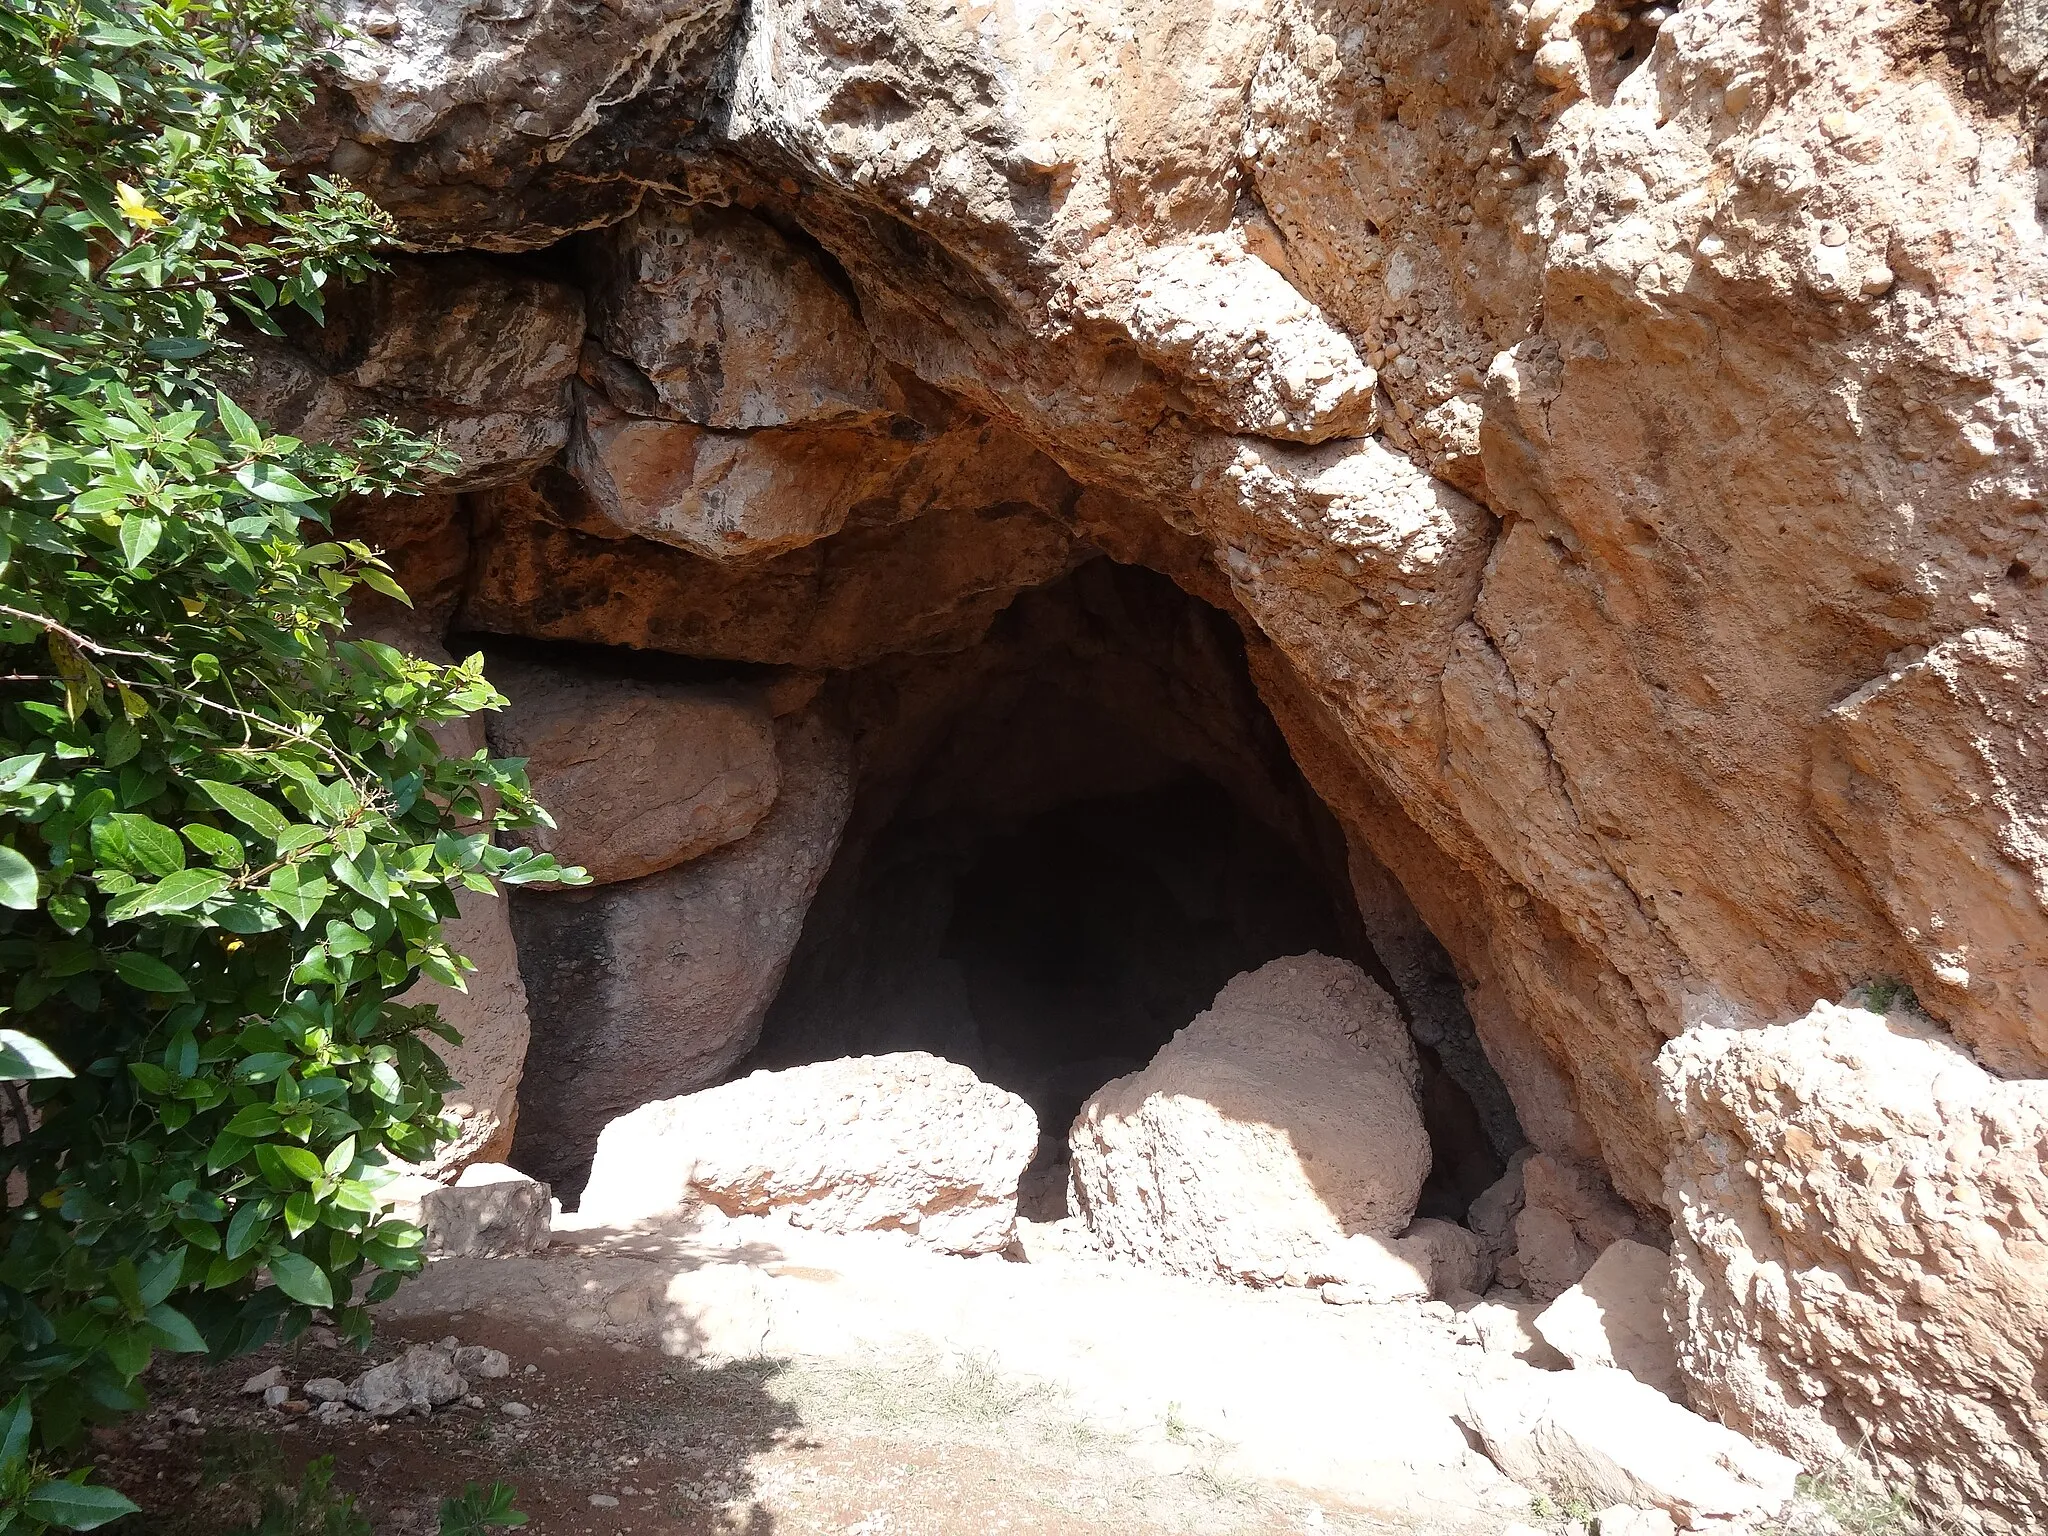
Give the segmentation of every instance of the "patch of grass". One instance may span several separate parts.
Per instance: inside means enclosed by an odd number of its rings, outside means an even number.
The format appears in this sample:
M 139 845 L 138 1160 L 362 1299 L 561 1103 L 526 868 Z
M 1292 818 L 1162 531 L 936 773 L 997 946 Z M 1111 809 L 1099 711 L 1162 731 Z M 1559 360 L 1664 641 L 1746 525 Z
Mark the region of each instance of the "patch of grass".
M 1911 987 L 1894 976 L 1879 976 L 1866 981 L 1851 990 L 1845 999 L 1846 1004 L 1861 1007 L 1881 1015 L 1888 1013 L 1895 1006 L 1902 1005 L 1910 1011 L 1920 1011 L 1917 995 Z
M 1813 1475 L 1802 1475 L 1798 1482 L 1798 1493 L 1815 1503 L 1842 1528 L 1845 1536 L 1918 1536 L 1924 1528 L 1903 1496 L 1883 1485 L 1857 1465 L 1845 1463 Z

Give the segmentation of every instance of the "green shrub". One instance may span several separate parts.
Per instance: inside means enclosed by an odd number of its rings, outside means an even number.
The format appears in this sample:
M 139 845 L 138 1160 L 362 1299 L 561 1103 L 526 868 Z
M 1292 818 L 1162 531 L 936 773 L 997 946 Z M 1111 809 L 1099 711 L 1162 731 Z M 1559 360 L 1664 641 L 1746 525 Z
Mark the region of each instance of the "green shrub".
M 0 1006 L 6 1013 L 0 1061 L 8 1135 L 0 1154 L 0 1385 L 33 1411 L 37 1445 L 59 1453 L 87 1423 L 141 1406 L 139 1379 L 155 1350 L 237 1352 L 329 1308 L 344 1331 L 367 1328 L 355 1288 L 375 1265 L 374 1299 L 417 1265 L 418 1231 L 380 1216 L 371 1186 L 385 1162 L 426 1156 L 442 1136 L 444 1069 L 422 1032 L 453 1038 L 432 1010 L 394 1001 L 421 975 L 459 986 L 463 964 L 442 941 L 457 889 L 564 877 L 550 858 L 495 845 L 493 833 L 540 821 L 519 765 L 443 755 L 428 728 L 501 703 L 474 660 L 443 668 L 343 634 L 344 602 L 357 583 L 403 598 L 369 549 L 324 537 L 328 510 L 345 497 L 406 489 L 438 450 L 376 423 L 346 452 L 271 434 L 218 389 L 230 319 L 274 332 L 271 310 L 291 304 L 319 318 L 323 284 L 370 270 L 379 215 L 358 195 L 326 181 L 290 186 L 264 160 L 278 118 L 306 100 L 316 36 L 288 0 L 11 0 L 0 11 Z

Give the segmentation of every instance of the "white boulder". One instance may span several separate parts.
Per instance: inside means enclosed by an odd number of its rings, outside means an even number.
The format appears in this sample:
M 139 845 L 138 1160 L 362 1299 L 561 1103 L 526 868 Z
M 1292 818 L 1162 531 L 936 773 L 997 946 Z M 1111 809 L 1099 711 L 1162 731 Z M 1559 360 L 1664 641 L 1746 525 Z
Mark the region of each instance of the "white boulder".
M 707 1204 L 730 1216 L 780 1214 L 795 1225 L 829 1231 L 896 1230 L 935 1250 L 962 1253 L 999 1252 L 1014 1236 L 1018 1183 L 1038 1144 L 1038 1122 L 1023 1099 L 980 1081 L 969 1069 L 924 1053 L 912 1052 L 829 1061 L 775 1072 L 756 1072 L 745 1079 L 649 1105 L 613 1120 L 601 1134 L 579 1214 L 613 1224 L 655 1221 Z
M 1681 1407 L 1622 1371 L 1599 1368 L 1550 1373 L 1519 1370 L 1477 1382 L 1469 1391 L 1463 1416 L 1491 1460 L 1508 1478 L 1565 1502 L 1662 1510 L 1689 1530 L 1715 1520 L 1770 1519 L 1792 1499 L 1799 1465 Z
M 1610 1245 L 1582 1279 L 1541 1312 L 1534 1322 L 1538 1333 L 1577 1367 L 1616 1367 L 1680 1403 L 1686 1401 L 1675 1345 L 1665 1313 L 1671 1279 L 1671 1258 L 1658 1248 L 1623 1239 Z
M 1390 1238 L 1407 1227 L 1432 1159 L 1418 1104 L 1419 1068 L 1413 1045 L 1391 999 L 1353 964 L 1318 953 L 1278 960 L 1229 982 L 1210 1009 L 1177 1034 L 1143 1071 L 1110 1082 L 1085 1104 L 1070 1133 L 1072 1197 L 1089 1230 L 1111 1256 L 1170 1271 L 1259 1285 L 1296 1277 L 1348 1281 L 1332 1258 L 1352 1235 Z

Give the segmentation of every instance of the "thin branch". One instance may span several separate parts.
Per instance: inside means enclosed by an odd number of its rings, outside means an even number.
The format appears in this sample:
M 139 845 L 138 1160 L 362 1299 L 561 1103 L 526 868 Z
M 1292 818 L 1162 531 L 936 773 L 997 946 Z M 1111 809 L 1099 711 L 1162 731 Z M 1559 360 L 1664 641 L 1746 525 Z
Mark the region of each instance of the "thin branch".
M 44 615 L 0 603 L 0 612 L 35 624 L 50 632 L 58 635 L 79 649 L 98 655 L 125 657 L 150 661 L 162 665 L 172 665 L 169 659 L 152 653 L 110 647 L 91 640 Z

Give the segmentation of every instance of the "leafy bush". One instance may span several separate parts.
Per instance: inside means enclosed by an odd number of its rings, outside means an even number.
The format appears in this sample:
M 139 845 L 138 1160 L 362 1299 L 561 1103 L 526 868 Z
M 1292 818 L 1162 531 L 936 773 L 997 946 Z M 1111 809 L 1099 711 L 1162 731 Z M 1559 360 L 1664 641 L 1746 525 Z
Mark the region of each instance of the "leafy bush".
M 282 114 L 305 102 L 316 40 L 289 0 L 11 0 L 0 11 L 0 1005 L 6 1012 L 5 1092 L 9 1137 L 0 1152 L 0 1382 L 25 1391 L 42 1445 L 68 1446 L 84 1423 L 136 1408 L 153 1350 L 235 1352 L 328 1307 L 348 1332 L 368 1326 L 353 1294 L 368 1265 L 382 1269 L 372 1299 L 417 1265 L 418 1231 L 381 1215 L 370 1185 L 388 1158 L 418 1159 L 437 1145 L 445 1070 L 421 1032 L 452 1038 L 433 1011 L 394 1000 L 421 975 L 459 986 L 463 964 L 442 941 L 458 888 L 563 878 L 550 858 L 494 845 L 492 833 L 541 820 L 518 765 L 443 755 L 430 728 L 503 703 L 471 662 L 443 668 L 343 634 L 345 600 L 357 583 L 403 598 L 370 549 L 323 536 L 327 512 L 344 497 L 405 489 L 437 451 L 377 423 L 346 451 L 272 435 L 217 389 L 230 319 L 272 332 L 278 305 L 320 316 L 323 284 L 369 270 L 379 215 L 361 197 L 331 182 L 291 186 L 266 163 L 263 145 Z

